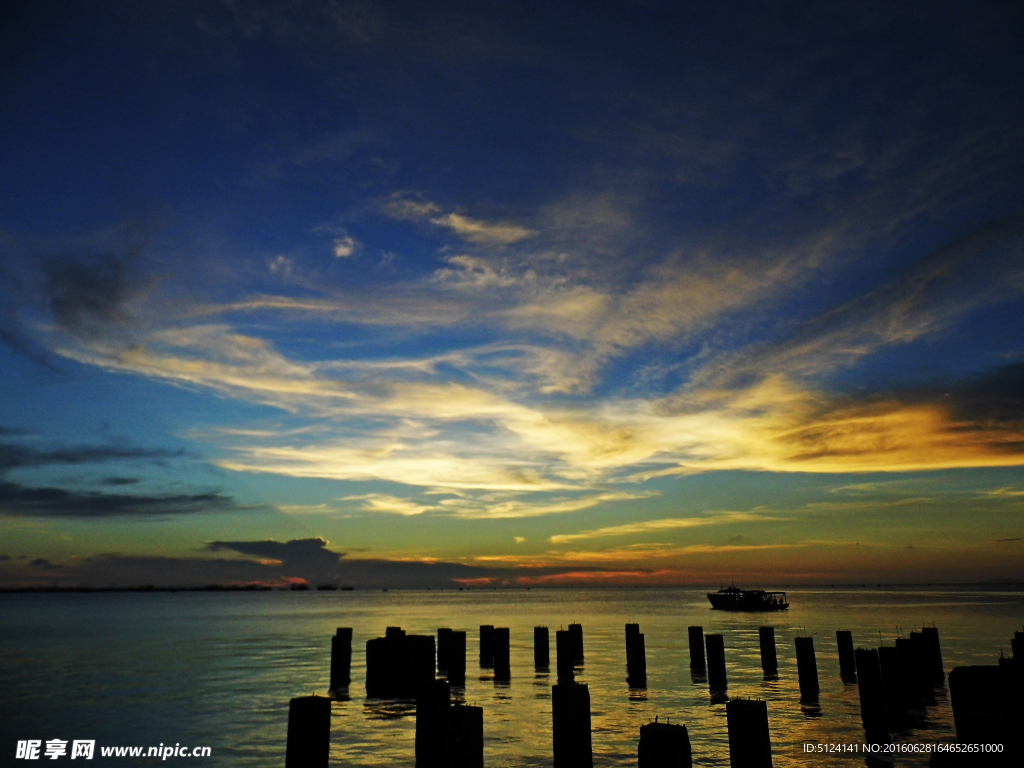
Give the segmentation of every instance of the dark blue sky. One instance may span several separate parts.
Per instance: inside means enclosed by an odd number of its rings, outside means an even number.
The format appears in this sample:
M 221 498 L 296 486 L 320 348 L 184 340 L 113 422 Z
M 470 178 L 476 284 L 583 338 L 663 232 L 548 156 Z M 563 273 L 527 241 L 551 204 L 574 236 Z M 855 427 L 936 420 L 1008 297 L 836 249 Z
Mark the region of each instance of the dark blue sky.
M 79 4 L 9 3 L 0 16 L 0 301 L 1 529 L 7 542 L 2 580 L 128 581 L 127 558 L 157 581 L 193 571 L 199 581 L 225 552 L 252 559 L 248 540 L 324 540 L 351 559 L 439 561 L 547 578 L 828 580 L 869 571 L 900 579 L 1019 577 L 1024 501 L 1024 136 L 1024 13 L 1018 3 L 697 4 L 620 2 L 581 8 L 557 3 L 168 2 Z

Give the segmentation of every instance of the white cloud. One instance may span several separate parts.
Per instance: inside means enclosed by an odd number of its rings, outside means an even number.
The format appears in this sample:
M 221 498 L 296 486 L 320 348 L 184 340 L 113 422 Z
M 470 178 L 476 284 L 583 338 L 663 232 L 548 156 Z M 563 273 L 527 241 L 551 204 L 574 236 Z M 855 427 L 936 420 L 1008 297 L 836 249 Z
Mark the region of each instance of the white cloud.
M 349 236 L 336 238 L 333 242 L 333 252 L 335 257 L 340 258 L 346 258 L 352 256 L 356 251 L 359 245 L 356 240 Z

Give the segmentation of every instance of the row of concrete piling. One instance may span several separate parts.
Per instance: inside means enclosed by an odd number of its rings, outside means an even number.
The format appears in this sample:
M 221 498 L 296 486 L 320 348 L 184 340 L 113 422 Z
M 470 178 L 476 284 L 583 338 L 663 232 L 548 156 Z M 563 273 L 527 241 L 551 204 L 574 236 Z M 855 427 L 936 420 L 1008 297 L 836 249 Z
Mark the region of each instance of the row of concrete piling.
M 483 766 L 483 709 L 450 702 L 450 686 L 464 686 L 466 667 L 466 632 L 441 627 L 437 633 L 436 670 L 447 678 L 435 681 L 435 645 L 433 636 L 407 634 L 399 627 L 388 627 L 384 636 L 366 643 L 366 692 L 373 698 L 415 698 L 417 702 L 416 760 L 418 766 Z M 912 727 L 945 679 L 938 629 L 925 627 L 890 646 L 855 648 L 851 631 L 836 631 L 841 679 L 857 686 L 866 739 L 872 743 L 889 743 L 890 729 Z M 1024 633 L 1017 632 L 1012 642 L 1013 656 L 993 666 L 959 667 L 950 674 L 950 690 L 958 739 L 962 742 L 1011 744 L 1010 755 L 1019 749 L 1018 727 L 1024 722 L 1021 693 L 1024 689 Z M 556 684 L 551 688 L 554 768 L 592 766 L 589 688 L 575 680 L 576 668 L 584 663 L 583 626 L 575 624 L 556 632 Z M 766 701 L 726 698 L 731 766 L 757 768 L 772 765 Z M 286 767 L 325 766 L 329 731 L 330 698 L 304 697 L 291 700 Z M 692 765 L 686 726 L 655 722 L 640 727 L 639 768 Z M 697 680 L 705 676 L 713 695 L 723 695 L 728 686 L 724 640 L 721 634 L 704 634 L 701 626 L 688 627 L 691 670 Z M 479 667 L 493 669 L 495 682 L 510 680 L 509 628 L 481 625 Z M 813 637 L 796 637 L 795 645 L 801 702 L 817 702 L 819 685 Z M 631 687 L 646 687 L 645 639 L 637 623 L 625 624 L 627 679 Z M 345 690 L 350 683 L 352 629 L 340 627 L 332 640 L 331 691 Z M 762 669 L 767 680 L 779 675 L 774 628 L 766 625 L 758 630 Z M 549 671 L 549 628 L 534 628 L 534 660 L 537 671 Z M 936 765 L 953 765 L 957 762 L 932 762 Z

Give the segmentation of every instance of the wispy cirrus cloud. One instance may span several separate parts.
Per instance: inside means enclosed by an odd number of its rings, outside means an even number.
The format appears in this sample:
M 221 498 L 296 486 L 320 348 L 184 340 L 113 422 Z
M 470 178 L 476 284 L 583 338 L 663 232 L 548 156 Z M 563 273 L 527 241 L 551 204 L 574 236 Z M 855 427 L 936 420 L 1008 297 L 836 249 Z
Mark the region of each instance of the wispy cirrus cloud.
M 582 531 L 574 534 L 559 534 L 551 536 L 548 540 L 553 544 L 565 544 L 577 541 L 598 538 L 629 536 L 639 534 L 647 534 L 715 525 L 724 525 L 737 523 L 770 522 L 786 519 L 773 516 L 744 512 L 719 512 L 693 517 L 664 518 Z
M 416 221 L 423 221 L 446 230 L 467 242 L 483 245 L 509 245 L 535 236 L 537 232 L 528 228 L 507 223 L 490 222 L 452 211 L 445 211 L 436 203 L 396 192 L 384 207 L 384 211 L 393 218 Z

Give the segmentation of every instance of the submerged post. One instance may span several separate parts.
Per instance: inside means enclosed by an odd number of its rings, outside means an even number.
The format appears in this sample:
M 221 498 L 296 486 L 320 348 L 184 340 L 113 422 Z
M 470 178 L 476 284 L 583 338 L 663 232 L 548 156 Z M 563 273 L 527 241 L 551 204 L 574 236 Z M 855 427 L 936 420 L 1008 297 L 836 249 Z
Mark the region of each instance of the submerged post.
M 640 738 L 638 746 L 638 768 L 692 768 L 692 752 L 687 730 L 685 725 L 654 722 L 640 726 Z
M 451 685 L 461 687 L 465 685 L 466 669 L 466 632 L 452 630 L 447 655 L 447 679 Z
M 560 682 L 552 687 L 553 725 L 553 758 L 554 768 L 592 768 L 593 763 L 591 735 L 590 698 L 588 685 L 573 682 L 565 683 Z
M 646 664 L 644 635 L 639 632 L 639 625 L 635 623 L 625 624 L 626 653 L 627 661 L 627 681 L 631 687 L 640 688 L 646 687 Z
M 332 691 L 347 688 L 351 681 L 350 675 L 351 665 L 352 635 L 352 628 L 337 628 L 336 635 L 331 638 L 330 688 Z
M 728 688 L 724 643 L 724 637 L 719 634 L 710 634 L 705 636 L 707 655 L 709 687 L 713 690 L 724 691 Z
M 544 626 L 539 626 L 534 628 L 534 651 L 535 671 L 548 670 L 550 665 L 549 652 L 549 634 L 548 627 Z
M 764 677 L 772 677 L 777 676 L 778 670 L 778 665 L 774 631 L 774 628 L 770 626 L 759 627 L 759 640 L 761 661 Z
M 845 630 L 837 630 L 836 636 L 840 667 L 840 675 L 843 680 L 855 680 L 856 676 L 856 664 L 852 632 Z
M 481 625 L 479 629 L 479 666 L 482 668 L 493 668 L 494 654 L 493 633 L 494 629 L 493 625 Z
M 688 629 L 688 634 L 690 661 L 690 667 L 694 670 L 702 670 L 706 668 L 703 629 L 701 626 L 690 626 Z
M 772 768 L 771 744 L 766 701 L 737 698 L 726 702 L 727 721 L 730 759 L 731 768 Z
M 884 691 L 877 650 L 873 649 L 855 649 L 855 657 L 857 670 L 859 698 L 863 725 L 868 741 L 874 743 L 887 743 L 889 738 Z
M 559 682 L 572 682 L 574 678 L 574 656 L 572 646 L 572 639 L 567 630 L 556 630 L 556 664 L 557 678 Z
M 494 679 L 498 682 L 507 682 L 511 680 L 510 667 L 510 637 L 509 628 L 505 627 L 496 627 L 493 634 L 494 648 Z
M 801 693 L 801 700 L 807 702 L 813 702 L 818 700 L 819 692 L 819 686 L 817 674 L 815 654 L 812 637 L 797 637 L 795 641 L 798 669 L 799 685 Z
M 584 665 L 584 652 L 583 629 L 580 624 L 576 623 L 568 625 L 568 630 L 569 634 L 572 639 L 572 650 L 574 657 L 574 663 L 577 665 Z
M 327 768 L 329 760 L 330 734 L 330 698 L 315 696 L 307 696 L 290 699 L 287 733 L 285 768 Z

